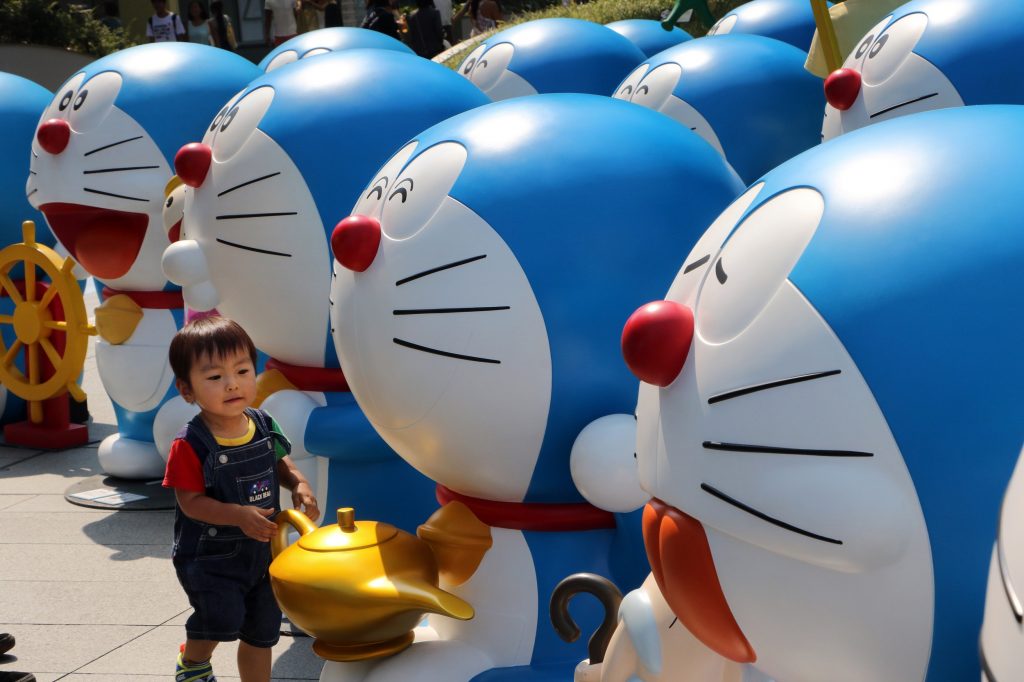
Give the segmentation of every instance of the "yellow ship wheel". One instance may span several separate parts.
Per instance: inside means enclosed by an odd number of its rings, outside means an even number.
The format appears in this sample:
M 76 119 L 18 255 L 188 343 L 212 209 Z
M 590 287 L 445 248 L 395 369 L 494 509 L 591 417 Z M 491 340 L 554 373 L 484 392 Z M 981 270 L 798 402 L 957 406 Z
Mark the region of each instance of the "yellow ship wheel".
M 35 224 L 27 220 L 23 224 L 23 242 L 10 245 L 0 251 L 0 293 L 11 298 L 15 305 L 13 315 L 0 315 L 0 330 L 6 325 L 13 325 L 16 340 L 8 347 L 0 335 L 0 382 L 16 395 L 29 402 L 29 421 L 39 425 L 43 420 L 43 401 L 68 391 L 78 401 L 84 400 L 85 394 L 76 381 L 84 366 L 89 336 L 97 332 L 89 323 L 82 292 L 73 274 L 74 262 L 70 257 L 63 259 L 52 249 L 35 241 Z M 19 289 L 10 276 L 11 269 L 20 263 L 24 266 L 24 289 Z M 37 296 L 37 269 L 50 280 L 41 296 Z M 15 361 L 21 350 L 25 350 L 25 374 L 16 366 Z M 63 310 L 63 319 L 54 319 L 53 310 L 58 307 Z M 42 354 L 52 367 L 52 372 L 45 371 Z

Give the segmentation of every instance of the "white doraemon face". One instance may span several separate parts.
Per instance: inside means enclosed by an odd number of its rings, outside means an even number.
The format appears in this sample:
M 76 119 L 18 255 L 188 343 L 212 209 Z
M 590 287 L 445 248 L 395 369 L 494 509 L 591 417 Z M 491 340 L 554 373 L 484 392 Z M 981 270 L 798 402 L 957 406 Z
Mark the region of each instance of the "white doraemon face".
M 243 326 L 261 350 L 282 361 L 296 365 L 323 366 L 330 264 L 325 232 L 315 202 L 301 174 L 284 150 L 258 126 L 274 100 L 274 89 L 263 86 L 231 101 L 216 115 L 201 142 L 212 150 L 212 163 L 201 186 L 187 190 L 181 238 L 163 260 L 169 277 L 183 286 L 184 301 L 195 310 L 207 310 L 214 307 Z
M 161 290 L 167 282 L 160 268 L 160 257 L 168 242 L 162 223 L 163 189 L 173 172 L 148 132 L 134 119 L 115 105 L 123 84 L 121 74 L 106 71 L 87 79 L 80 73 L 63 85 L 43 114 L 31 148 L 30 174 L 26 190 L 30 203 L 42 212 L 60 243 L 77 262 L 106 285 L 121 290 Z M 40 140 L 48 140 L 45 148 Z
M 756 656 L 757 669 L 777 679 L 923 679 L 930 646 L 933 586 L 929 541 L 915 490 L 899 450 L 866 382 L 832 330 L 788 277 L 822 220 L 825 199 L 812 187 L 791 188 L 764 200 L 760 183 L 751 188 L 719 217 L 689 254 L 666 298 L 694 311 L 693 339 L 681 372 L 666 389 L 641 383 L 638 410 L 638 458 L 642 486 L 665 506 L 652 527 L 644 528 L 653 570 L 664 575 L 666 598 L 683 623 L 697 635 L 712 633 L 731 616 Z M 725 613 L 687 611 L 688 595 L 705 593 L 718 584 L 727 604 Z M 689 562 L 705 535 L 714 569 L 698 576 L 675 570 L 684 554 Z M 674 524 L 692 529 L 688 534 L 665 533 Z M 747 208 L 763 201 L 733 230 Z
M 665 114 L 698 134 L 724 157 L 724 152 L 717 135 L 711 125 L 697 110 L 684 100 L 676 96 L 673 92 L 684 72 L 685 65 L 669 62 L 650 69 L 649 65 L 643 64 L 632 72 L 613 95 L 614 98 L 632 102 Z
M 928 16 L 920 11 L 903 16 L 890 25 L 891 16 L 885 18 L 867 33 L 842 66 L 860 75 L 859 93 L 849 108 L 842 111 L 826 103 L 821 139 L 826 141 L 844 133 L 878 122 L 917 112 L 964 105 L 956 89 L 939 68 L 913 51 L 928 26 Z
M 297 50 L 291 49 L 283 51 L 274 57 L 265 69 L 265 73 L 269 73 L 284 66 L 294 63 L 302 59 L 306 59 L 331 52 L 330 48 L 320 47 L 308 50 L 300 55 Z
M 380 245 L 371 264 L 364 272 L 354 272 L 336 263 L 332 294 L 331 323 L 335 344 L 350 386 L 364 412 L 387 443 L 425 475 L 459 493 L 496 500 L 521 501 L 527 491 L 545 431 L 551 392 L 551 360 L 544 320 L 528 280 L 512 251 L 481 215 L 447 195 L 461 173 L 467 157 L 466 148 L 455 142 L 445 142 L 420 151 L 414 141 L 398 152 L 373 178 L 352 213 L 380 220 Z
M 459 73 L 471 81 L 494 101 L 537 94 L 536 89 L 522 77 L 508 69 L 516 48 L 511 43 L 500 43 L 493 46 L 482 45 L 476 48 L 463 62 L 458 69 Z
M 716 22 L 707 33 L 708 36 L 719 35 L 725 35 L 731 33 L 738 20 L 738 15 L 730 14 L 723 17 Z

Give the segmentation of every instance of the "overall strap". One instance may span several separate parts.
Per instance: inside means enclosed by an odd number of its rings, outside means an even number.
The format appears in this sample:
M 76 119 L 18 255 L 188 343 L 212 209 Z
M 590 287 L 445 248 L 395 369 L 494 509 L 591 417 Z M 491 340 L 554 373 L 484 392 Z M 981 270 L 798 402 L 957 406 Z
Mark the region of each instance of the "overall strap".
M 186 425 L 183 435 L 200 458 L 205 486 L 209 489 L 213 484 L 213 477 L 214 459 L 212 455 L 218 451 L 220 447 L 212 433 L 199 415 L 195 415 Z M 201 449 L 196 447 L 198 445 Z
M 252 408 L 247 408 L 246 412 L 253 421 L 256 426 L 256 431 L 260 438 L 269 438 L 276 444 L 281 446 L 287 455 L 291 453 L 291 445 L 287 438 L 273 429 L 271 423 L 272 419 L 270 415 L 260 409 Z

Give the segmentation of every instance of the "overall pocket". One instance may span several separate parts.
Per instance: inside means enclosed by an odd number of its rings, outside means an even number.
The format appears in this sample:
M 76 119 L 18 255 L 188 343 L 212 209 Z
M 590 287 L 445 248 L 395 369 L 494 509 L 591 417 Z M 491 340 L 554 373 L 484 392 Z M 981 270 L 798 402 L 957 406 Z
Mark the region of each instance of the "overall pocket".
M 246 476 L 237 477 L 236 482 L 240 504 L 268 508 L 274 508 L 276 500 L 276 490 L 277 484 L 273 469 L 269 468 L 262 472 Z

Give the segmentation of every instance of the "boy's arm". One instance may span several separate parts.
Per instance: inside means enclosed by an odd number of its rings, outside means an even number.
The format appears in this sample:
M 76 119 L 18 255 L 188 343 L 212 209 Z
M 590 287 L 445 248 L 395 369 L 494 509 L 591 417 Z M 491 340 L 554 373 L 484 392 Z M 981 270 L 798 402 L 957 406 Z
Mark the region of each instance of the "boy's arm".
M 253 506 L 246 506 L 221 502 L 202 493 L 176 488 L 175 493 L 179 507 L 190 519 L 216 525 L 237 526 L 249 537 L 262 542 L 268 542 L 276 532 L 278 526 L 266 517 L 274 515 L 274 510 Z
M 280 484 L 292 492 L 292 503 L 294 508 L 303 511 L 312 521 L 316 521 L 320 515 L 317 501 L 309 484 L 303 475 L 295 466 L 289 456 L 284 456 L 277 461 L 277 471 Z

